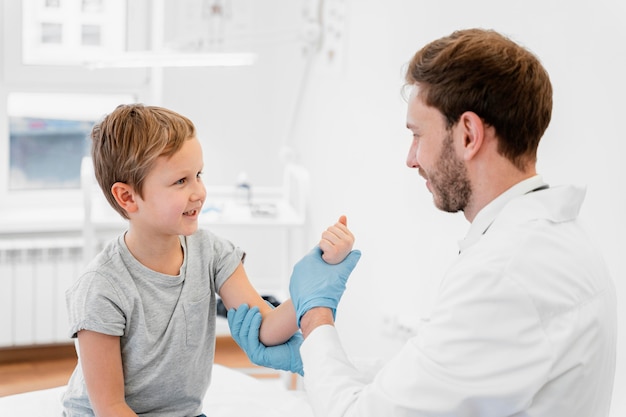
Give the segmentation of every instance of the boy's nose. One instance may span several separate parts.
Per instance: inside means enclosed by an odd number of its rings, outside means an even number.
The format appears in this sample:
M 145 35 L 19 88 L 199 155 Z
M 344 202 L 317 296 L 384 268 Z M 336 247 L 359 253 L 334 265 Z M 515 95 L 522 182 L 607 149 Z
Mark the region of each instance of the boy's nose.
M 204 201 L 206 197 L 206 189 L 203 183 L 201 182 L 196 182 L 196 187 L 192 194 L 191 199 L 194 200 L 200 200 Z

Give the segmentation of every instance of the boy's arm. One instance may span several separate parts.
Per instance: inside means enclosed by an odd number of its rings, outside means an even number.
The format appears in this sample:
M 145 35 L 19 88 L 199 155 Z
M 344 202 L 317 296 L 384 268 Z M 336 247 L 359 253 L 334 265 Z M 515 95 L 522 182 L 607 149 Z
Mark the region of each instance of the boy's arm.
M 327 324 L 320 321 L 312 313 L 320 310 L 330 316 L 328 324 L 333 322 L 334 312 L 345 288 L 345 282 L 360 257 L 360 251 L 352 251 L 344 261 L 337 265 L 330 265 L 321 258 L 322 253 L 320 247 L 316 247 L 295 265 L 290 284 L 290 291 L 294 301 L 293 305 L 298 318 L 305 316 L 306 320 L 300 323 L 304 331 L 310 332 L 316 325 Z M 266 347 L 259 340 L 259 332 L 262 321 L 262 317 L 258 307 L 249 308 L 247 304 L 243 304 L 236 309 L 232 308 L 228 310 L 228 321 L 231 333 L 239 345 L 245 351 L 252 362 L 260 365 L 289 370 L 303 374 L 302 360 L 299 352 L 303 337 L 299 332 L 295 333 L 288 342 L 278 346 Z
M 295 308 L 289 299 L 275 309 L 263 300 L 249 282 L 241 263 L 235 271 L 223 285 L 220 289 L 220 295 L 225 306 L 228 310 L 228 320 L 231 334 L 236 342 L 245 352 L 253 363 L 260 365 L 302 374 L 302 363 L 300 358 L 299 349 L 302 342 L 302 336 L 298 330 L 295 317 Z M 247 315 L 249 311 L 255 312 L 257 315 Z
M 250 283 L 242 264 L 240 264 L 230 277 L 222 286 L 219 293 L 227 310 L 234 308 L 239 308 L 240 305 L 247 304 L 251 308 L 255 306 L 258 307 L 263 319 L 260 330 L 259 338 L 262 343 L 267 346 L 277 345 L 285 342 L 290 339 L 298 329 L 295 317 L 295 310 L 290 300 L 285 301 L 275 309 L 267 304 Z
M 299 353 L 299 347 L 302 342 L 302 336 L 298 331 L 298 322 L 294 304 L 289 299 L 274 310 L 266 304 L 249 282 L 241 263 L 236 270 L 222 286 L 220 290 L 220 295 L 225 306 L 228 310 L 228 320 L 231 333 L 235 340 L 253 362 L 260 365 L 302 373 L 302 364 Z M 344 260 L 351 251 L 354 241 L 354 237 L 347 227 L 347 216 L 341 216 L 336 224 L 328 228 L 322 235 L 318 251 L 324 255 L 322 263 L 336 264 Z
M 230 277 L 222 286 L 220 290 L 220 296 L 227 310 L 238 307 L 243 304 L 247 304 L 251 308 L 258 307 L 263 319 L 259 334 L 260 341 L 267 346 L 277 345 L 286 342 L 298 330 L 295 309 L 291 300 L 287 300 L 275 309 L 271 308 L 260 296 L 251 284 L 241 263 Z M 322 258 L 328 263 L 335 264 L 341 262 L 351 251 L 355 240 L 353 235 L 347 227 L 347 216 L 341 216 L 335 224 L 323 232 L 319 245 L 323 253 Z
M 82 330 L 78 332 L 79 355 L 90 402 L 96 415 L 100 417 L 112 416 L 121 417 L 138 417 L 129 407 L 125 402 L 124 387 L 124 380 L 120 344 L 120 337 L 107 335 L 87 330 Z
M 243 304 L 236 309 L 230 309 L 227 316 L 230 329 L 233 337 L 237 343 L 245 352 L 253 363 L 262 366 L 285 370 L 303 375 L 303 368 L 299 350 L 303 340 L 302 334 L 299 332 L 294 333 L 289 340 L 279 345 L 271 346 L 266 346 L 260 342 L 259 332 L 261 325 L 262 317 L 258 307 L 249 308 L 247 304 Z

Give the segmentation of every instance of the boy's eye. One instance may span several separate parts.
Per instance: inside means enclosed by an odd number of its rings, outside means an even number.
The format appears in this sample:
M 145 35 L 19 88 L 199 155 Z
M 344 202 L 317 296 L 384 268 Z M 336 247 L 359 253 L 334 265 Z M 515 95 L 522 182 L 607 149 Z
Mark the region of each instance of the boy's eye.
M 178 180 L 173 184 L 176 185 L 182 185 L 188 182 L 190 178 L 186 177 L 185 177 Z M 200 179 L 203 174 L 202 171 L 201 171 L 196 174 L 196 178 L 199 179 Z

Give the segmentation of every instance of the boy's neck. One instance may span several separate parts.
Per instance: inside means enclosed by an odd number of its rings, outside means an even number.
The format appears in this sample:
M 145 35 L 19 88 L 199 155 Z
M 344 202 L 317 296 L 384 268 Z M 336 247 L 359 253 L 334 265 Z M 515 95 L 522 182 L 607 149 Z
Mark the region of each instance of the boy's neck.
M 129 230 L 124 237 L 126 245 L 133 256 L 139 262 L 146 267 L 156 272 L 174 276 L 179 275 L 182 264 L 184 260 L 184 254 L 178 236 L 173 236 L 166 238 L 143 238 L 131 230 Z

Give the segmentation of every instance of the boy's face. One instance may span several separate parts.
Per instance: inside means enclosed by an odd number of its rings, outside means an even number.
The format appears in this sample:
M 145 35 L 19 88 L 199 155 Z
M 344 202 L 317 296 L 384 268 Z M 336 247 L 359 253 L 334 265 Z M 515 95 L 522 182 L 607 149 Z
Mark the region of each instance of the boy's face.
M 145 179 L 143 187 L 143 198 L 137 197 L 138 210 L 132 220 L 136 225 L 140 224 L 158 234 L 191 236 L 197 229 L 199 215 L 206 196 L 206 192 L 201 176 L 203 165 L 203 159 L 201 146 L 197 138 L 194 137 L 185 141 L 181 149 L 170 157 L 159 157 L 154 166 Z

